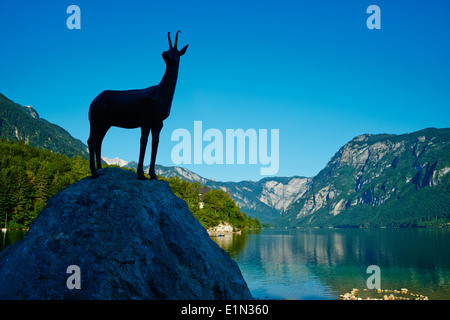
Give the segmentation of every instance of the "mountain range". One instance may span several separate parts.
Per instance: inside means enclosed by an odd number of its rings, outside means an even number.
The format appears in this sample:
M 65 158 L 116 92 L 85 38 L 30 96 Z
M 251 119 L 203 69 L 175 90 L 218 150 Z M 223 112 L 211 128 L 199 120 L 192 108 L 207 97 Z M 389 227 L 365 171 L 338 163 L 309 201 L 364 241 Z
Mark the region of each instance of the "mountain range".
M 323 170 L 313 177 L 267 177 L 258 181 L 223 182 L 207 179 L 189 170 L 179 167 L 156 166 L 156 173 L 164 177 L 178 176 L 191 182 L 196 181 L 209 188 L 226 190 L 245 213 L 262 221 L 281 226 L 295 227 L 382 227 L 434 225 L 446 225 L 450 220 L 450 141 L 450 128 L 439 129 L 429 128 L 412 133 L 399 135 L 387 134 L 363 134 L 354 138 L 343 146 L 331 159 Z M 86 145 L 74 138 L 66 131 L 60 127 L 40 118 L 36 110 L 31 107 L 18 105 L 0 94 L 0 137 L 12 140 L 23 140 L 30 145 L 71 156 L 79 155 L 87 159 L 88 153 Z M 113 159 L 103 158 L 106 163 L 113 164 L 128 168 L 137 168 L 137 162 L 127 162 L 117 158 Z
M 210 188 L 219 188 L 228 192 L 245 213 L 257 218 L 261 221 L 283 226 L 300 227 L 391 227 L 437 225 L 447 225 L 450 219 L 450 128 L 440 129 L 429 128 L 412 133 L 399 135 L 387 134 L 364 134 L 356 137 L 343 146 L 332 158 L 323 170 L 313 177 L 269 177 L 258 181 L 220 182 L 204 178 L 186 168 L 157 166 L 157 174 L 166 177 L 176 175 L 189 181 L 197 181 Z M 127 167 L 136 168 L 138 163 L 130 162 Z

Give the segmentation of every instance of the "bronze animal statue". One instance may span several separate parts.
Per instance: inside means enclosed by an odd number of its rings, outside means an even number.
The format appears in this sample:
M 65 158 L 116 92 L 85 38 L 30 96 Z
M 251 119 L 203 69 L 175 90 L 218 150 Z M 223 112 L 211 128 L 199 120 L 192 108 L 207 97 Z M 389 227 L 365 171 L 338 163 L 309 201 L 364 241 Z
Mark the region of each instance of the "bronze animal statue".
M 163 126 L 163 122 L 170 114 L 171 106 L 178 76 L 180 57 L 185 54 L 188 44 L 180 50 L 177 49 L 178 35 L 181 31 L 177 31 L 174 46 L 172 44 L 169 31 L 168 35 L 169 49 L 161 54 L 166 64 L 166 69 L 162 79 L 158 85 L 139 90 L 114 91 L 108 90 L 101 92 L 92 102 L 89 109 L 90 135 L 88 141 L 90 156 L 91 178 L 98 178 L 98 173 L 95 167 L 95 155 L 97 164 L 97 169 L 101 169 L 101 145 L 106 132 L 113 126 L 130 129 L 135 128 L 141 128 L 140 150 L 139 161 L 137 171 L 138 179 L 145 180 L 143 164 L 149 133 L 152 132 L 152 149 L 149 173 L 151 179 L 157 179 L 155 171 L 155 164 L 160 132 Z

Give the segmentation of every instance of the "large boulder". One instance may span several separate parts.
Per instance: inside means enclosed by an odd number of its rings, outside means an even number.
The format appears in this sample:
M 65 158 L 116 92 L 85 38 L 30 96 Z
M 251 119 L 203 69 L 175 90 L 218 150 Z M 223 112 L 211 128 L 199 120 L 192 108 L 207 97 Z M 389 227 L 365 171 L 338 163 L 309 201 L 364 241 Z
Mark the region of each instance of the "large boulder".
M 99 179 L 85 178 L 60 191 L 49 200 L 46 207 L 33 222 L 28 233 L 23 239 L 8 247 L 0 255 L 0 299 L 245 299 L 253 299 L 237 265 L 209 236 L 206 231 L 191 213 L 185 202 L 174 195 L 168 183 L 163 181 L 139 181 L 135 173 L 117 168 L 106 168 L 99 171 Z

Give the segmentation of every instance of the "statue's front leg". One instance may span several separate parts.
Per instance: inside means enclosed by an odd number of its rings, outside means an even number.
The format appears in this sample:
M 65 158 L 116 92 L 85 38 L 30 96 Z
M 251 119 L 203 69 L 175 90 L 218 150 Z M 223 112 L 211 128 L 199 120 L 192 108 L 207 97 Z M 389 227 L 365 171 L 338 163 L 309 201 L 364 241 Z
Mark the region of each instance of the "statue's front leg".
M 155 170 L 155 166 L 157 151 L 159 143 L 159 138 L 160 132 L 163 126 L 162 122 L 155 125 L 153 126 L 151 130 L 152 130 L 152 150 L 150 167 L 149 172 L 150 177 L 153 181 L 153 179 L 158 180 Z
M 144 174 L 143 165 L 148 138 L 149 133 L 150 129 L 142 128 L 141 131 L 140 150 L 139 161 L 137 171 L 138 179 L 141 180 L 147 180 L 147 179 Z
M 158 141 L 154 141 L 156 140 L 153 138 L 152 139 L 152 150 L 151 161 L 149 171 L 150 179 L 153 180 L 155 179 L 158 180 L 155 170 L 155 163 L 158 145 Z

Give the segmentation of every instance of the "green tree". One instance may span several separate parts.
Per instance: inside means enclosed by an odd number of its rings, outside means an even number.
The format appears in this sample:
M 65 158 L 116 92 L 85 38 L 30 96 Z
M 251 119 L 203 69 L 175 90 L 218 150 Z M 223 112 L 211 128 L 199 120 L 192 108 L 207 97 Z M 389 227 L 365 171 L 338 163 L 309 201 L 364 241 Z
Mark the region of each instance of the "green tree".
M 3 226 L 7 215 L 8 215 L 8 227 L 13 228 L 27 228 L 31 222 L 45 206 L 49 197 L 71 184 L 88 175 L 89 173 L 89 162 L 80 157 L 69 158 L 63 155 L 44 150 L 31 147 L 21 141 L 17 142 L 0 139 L 0 220 Z
M 213 189 L 207 192 L 204 196 L 204 205 L 202 210 L 199 205 L 200 201 L 199 189 L 204 186 L 197 182 L 190 183 L 186 180 L 182 180 L 177 176 L 172 177 L 163 179 L 169 182 L 174 194 L 185 201 L 189 209 L 200 223 L 207 229 L 216 226 L 222 222 L 227 222 L 231 224 L 235 230 L 241 230 L 251 228 L 261 228 L 261 223 L 256 219 L 249 217 L 242 213 L 230 196 L 220 189 Z

